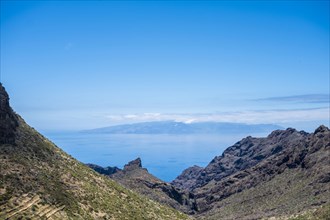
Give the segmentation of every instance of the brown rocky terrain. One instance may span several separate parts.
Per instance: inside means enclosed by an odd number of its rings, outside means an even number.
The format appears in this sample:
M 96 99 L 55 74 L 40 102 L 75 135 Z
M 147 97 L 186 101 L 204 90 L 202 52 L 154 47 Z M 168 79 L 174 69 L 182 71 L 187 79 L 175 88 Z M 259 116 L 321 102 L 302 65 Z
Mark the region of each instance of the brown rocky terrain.
M 158 202 L 172 207 L 188 214 L 196 214 L 196 206 L 194 197 L 191 193 L 180 190 L 172 185 L 161 180 L 149 173 L 148 170 L 142 167 L 142 163 L 140 158 L 138 158 L 125 165 L 123 170 L 117 169 L 116 172 L 110 174 L 106 174 L 106 170 L 112 169 L 114 168 L 109 167 L 102 169 L 98 166 L 89 164 L 89 166 L 94 169 L 98 172 L 102 173 L 108 176 L 117 182 L 121 183 L 124 186 L 150 198 L 151 199 Z
M 176 187 L 193 193 L 196 199 L 198 214 L 199 218 L 214 219 L 256 219 L 268 217 L 275 217 L 287 216 L 324 206 L 328 206 L 330 201 L 330 130 L 324 126 L 320 126 L 311 134 L 290 128 L 286 130 L 279 130 L 272 132 L 267 138 L 257 138 L 247 137 L 226 149 L 222 155 L 216 157 L 203 169 L 193 167 L 186 170 L 171 183 Z

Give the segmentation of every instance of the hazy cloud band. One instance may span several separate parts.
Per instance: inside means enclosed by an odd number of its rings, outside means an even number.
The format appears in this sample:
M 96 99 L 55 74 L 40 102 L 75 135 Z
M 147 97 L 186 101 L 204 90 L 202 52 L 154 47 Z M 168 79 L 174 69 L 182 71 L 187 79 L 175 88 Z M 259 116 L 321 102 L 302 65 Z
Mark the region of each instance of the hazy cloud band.
M 329 103 L 330 101 L 330 95 L 328 94 L 305 94 L 303 95 L 289 96 L 275 97 L 271 97 L 260 99 L 255 100 L 258 101 L 266 101 L 281 102 L 285 102 L 312 103 Z
M 233 112 L 229 112 L 209 114 L 208 113 L 202 114 L 172 114 L 150 113 L 137 114 L 115 115 L 107 115 L 106 118 L 113 123 L 119 124 L 119 123 L 153 121 L 158 121 L 171 120 L 188 123 L 197 122 L 213 121 L 216 122 L 226 122 L 249 123 L 253 124 L 256 123 L 283 123 L 300 121 L 323 120 L 329 120 L 329 108 L 313 108 L 311 109 L 280 110 L 249 111 Z

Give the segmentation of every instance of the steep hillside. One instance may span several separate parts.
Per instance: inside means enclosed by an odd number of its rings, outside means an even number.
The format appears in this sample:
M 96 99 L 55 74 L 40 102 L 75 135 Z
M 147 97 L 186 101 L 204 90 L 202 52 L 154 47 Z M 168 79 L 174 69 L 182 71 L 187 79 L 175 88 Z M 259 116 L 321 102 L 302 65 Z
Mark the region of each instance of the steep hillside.
M 124 188 L 112 180 L 101 175 L 76 160 L 61 150 L 31 127 L 27 125 L 21 117 L 14 113 L 9 105 L 9 97 L 2 85 L 0 84 L 0 195 L 0 219 L 187 219 L 187 216 L 172 209 L 159 204 Z
M 193 193 L 196 199 L 198 214 L 198 218 L 213 219 L 256 219 L 274 216 L 278 217 L 291 215 L 326 206 L 330 201 L 330 131 L 326 126 L 321 126 L 311 134 L 293 129 L 273 131 L 267 138 L 256 138 L 248 137 L 226 149 L 222 155 L 214 158 L 206 168 L 193 167 L 186 170 L 172 183 L 176 187 Z
M 138 159 L 132 161 L 125 165 L 123 170 L 118 169 L 109 167 L 103 169 L 99 166 L 87 164 L 92 168 L 98 172 L 108 176 L 128 188 L 148 197 L 153 200 L 165 205 L 170 206 L 185 213 L 190 214 L 195 214 L 196 209 L 195 205 L 195 200 L 192 194 L 183 191 L 176 188 L 170 184 L 160 180 L 148 172 L 148 170 L 142 167 L 142 163 L 140 158 L 136 158 Z M 117 171 L 107 174 L 109 170 L 114 170 L 115 169 Z

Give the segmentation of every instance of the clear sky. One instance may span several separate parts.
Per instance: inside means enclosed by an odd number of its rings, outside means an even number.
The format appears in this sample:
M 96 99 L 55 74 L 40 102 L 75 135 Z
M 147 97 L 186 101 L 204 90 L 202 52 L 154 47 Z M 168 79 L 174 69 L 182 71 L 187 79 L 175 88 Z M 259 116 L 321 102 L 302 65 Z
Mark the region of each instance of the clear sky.
M 329 1 L 122 1 L 11 1 L 1 0 L 1 81 L 10 94 L 12 107 L 33 126 L 40 130 L 56 130 L 85 129 L 117 124 L 157 120 L 242 122 L 247 123 L 271 123 L 311 130 L 321 123 L 329 125 Z

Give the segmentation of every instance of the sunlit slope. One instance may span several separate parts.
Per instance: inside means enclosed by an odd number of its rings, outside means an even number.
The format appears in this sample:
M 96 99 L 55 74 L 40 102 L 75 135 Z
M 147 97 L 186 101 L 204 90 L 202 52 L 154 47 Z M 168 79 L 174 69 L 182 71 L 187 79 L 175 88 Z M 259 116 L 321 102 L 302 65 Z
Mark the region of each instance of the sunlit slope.
M 0 219 L 118 219 L 187 219 L 187 216 L 167 207 L 161 205 L 124 188 L 112 180 L 96 173 L 64 152 L 24 122 L 22 118 L 13 112 L 9 105 L 9 98 L 1 84 L 0 87 L 0 96 L 1 100 L 0 113 L 0 185 Z

